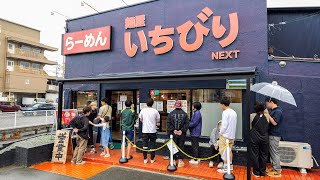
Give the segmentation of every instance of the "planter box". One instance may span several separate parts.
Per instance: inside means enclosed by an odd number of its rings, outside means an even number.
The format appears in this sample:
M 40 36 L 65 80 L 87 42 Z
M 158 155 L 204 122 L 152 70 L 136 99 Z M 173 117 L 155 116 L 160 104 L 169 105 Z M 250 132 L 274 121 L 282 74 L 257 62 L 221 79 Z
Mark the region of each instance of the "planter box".
M 45 145 L 27 148 L 21 147 L 16 147 L 15 151 L 15 155 L 14 162 L 16 165 L 23 166 L 30 166 L 39 163 L 47 161 L 50 161 L 52 156 L 53 143 L 49 144 L 47 144 Z

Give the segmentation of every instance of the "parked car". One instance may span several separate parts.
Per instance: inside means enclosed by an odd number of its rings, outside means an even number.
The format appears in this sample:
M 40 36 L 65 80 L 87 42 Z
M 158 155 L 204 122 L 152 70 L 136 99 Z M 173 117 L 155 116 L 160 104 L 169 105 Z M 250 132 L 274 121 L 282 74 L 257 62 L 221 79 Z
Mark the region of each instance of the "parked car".
M 25 107 L 21 108 L 23 115 L 28 116 L 45 115 L 51 115 L 55 114 L 55 106 L 53 104 L 47 103 L 36 103 L 29 107 Z
M 19 111 L 21 107 L 14 102 L 6 101 L 1 101 L 0 104 L 0 112 L 15 112 Z

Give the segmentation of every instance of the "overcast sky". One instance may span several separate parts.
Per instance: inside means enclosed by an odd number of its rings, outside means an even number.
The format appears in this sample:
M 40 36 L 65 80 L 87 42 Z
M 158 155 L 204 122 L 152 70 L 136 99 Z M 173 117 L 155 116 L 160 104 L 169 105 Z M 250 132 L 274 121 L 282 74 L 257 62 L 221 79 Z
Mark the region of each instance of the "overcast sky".
M 61 36 L 64 32 L 65 20 L 67 19 L 57 14 L 51 16 L 51 11 L 56 11 L 69 17 L 73 18 L 95 13 L 96 12 L 87 6 L 81 6 L 81 0 L 2 0 L 0 7 L 0 17 L 4 19 L 18 23 L 24 25 L 37 29 L 41 31 L 41 43 L 55 47 L 60 49 L 58 52 L 50 53 L 46 53 L 46 56 L 51 60 L 55 61 L 62 62 L 63 58 L 60 54 L 61 46 Z M 86 0 L 86 2 L 92 6 L 99 11 L 103 11 L 120 7 L 125 6 L 122 0 Z M 128 5 L 142 2 L 147 0 L 124 0 Z

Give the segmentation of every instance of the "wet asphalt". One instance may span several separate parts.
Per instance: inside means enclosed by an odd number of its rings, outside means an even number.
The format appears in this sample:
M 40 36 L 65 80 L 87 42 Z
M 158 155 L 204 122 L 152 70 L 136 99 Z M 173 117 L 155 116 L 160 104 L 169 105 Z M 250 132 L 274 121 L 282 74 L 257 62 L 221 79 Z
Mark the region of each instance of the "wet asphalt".
M 112 167 L 90 178 L 89 180 L 189 180 L 193 178 L 182 177 L 170 175 L 147 171 L 132 169 L 121 167 Z M 0 168 L 0 180 L 33 180 L 37 179 L 42 180 L 76 180 L 77 178 L 70 177 L 62 175 L 47 172 L 33 169 L 14 166 L 4 168 Z

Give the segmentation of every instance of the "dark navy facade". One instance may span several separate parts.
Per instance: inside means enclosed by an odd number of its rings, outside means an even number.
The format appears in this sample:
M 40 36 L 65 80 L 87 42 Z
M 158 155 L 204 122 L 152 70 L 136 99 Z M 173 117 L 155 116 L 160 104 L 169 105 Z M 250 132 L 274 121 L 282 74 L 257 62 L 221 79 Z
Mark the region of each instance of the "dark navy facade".
M 286 68 L 280 68 L 278 60 L 268 60 L 268 25 L 273 18 L 267 19 L 266 1 L 246 0 L 241 1 L 225 0 L 218 0 L 214 1 L 208 0 L 158 0 L 100 13 L 67 21 L 67 32 L 74 32 L 106 26 L 112 26 L 112 32 L 111 51 L 104 51 L 70 55 L 66 55 L 65 79 L 93 77 L 99 77 L 113 73 L 155 72 L 168 71 L 220 69 L 256 67 L 256 75 L 253 82 L 270 82 L 274 79 L 282 86 L 292 92 L 296 100 L 298 107 L 280 103 L 285 115 L 284 134 L 283 139 L 289 141 L 306 142 L 312 145 L 314 156 L 320 160 L 320 141 L 316 138 L 320 137 L 320 112 L 317 108 L 320 100 L 320 78 L 319 63 L 301 62 L 287 62 Z M 98 91 L 98 99 L 108 96 L 109 91 L 116 90 L 140 90 L 140 102 L 145 101 L 150 95 L 150 90 L 154 89 L 201 88 L 225 88 L 227 76 L 224 80 L 177 81 L 171 80 L 168 75 L 168 82 L 115 83 L 107 82 L 84 83 L 72 84 L 64 83 L 64 108 L 71 108 L 72 91 Z M 148 37 L 148 31 L 153 30 L 157 24 L 165 28 L 171 27 L 175 28 L 190 20 L 195 24 L 199 22 L 210 29 L 209 35 L 205 37 L 202 46 L 194 52 L 186 52 L 179 46 L 179 35 L 176 29 L 173 35 L 169 35 L 173 40 L 173 48 L 170 52 L 160 55 L 154 55 L 153 47 L 150 43 L 152 39 Z M 239 32 L 236 40 L 230 45 L 222 49 L 217 39 L 212 36 L 211 19 L 203 24 L 196 16 L 206 7 L 210 8 L 215 16 L 221 16 L 221 22 L 226 28 L 226 32 L 222 39 L 229 34 L 229 14 L 237 12 L 239 20 Z M 145 13 L 146 21 L 146 27 L 126 30 L 124 24 L 127 17 L 137 16 Z M 139 48 L 136 55 L 132 58 L 128 57 L 124 48 L 124 32 L 131 32 L 131 42 L 136 44 Z M 211 60 L 211 52 L 236 50 L 240 50 L 237 59 L 217 60 Z M 144 30 L 148 44 L 148 51 L 141 52 L 137 31 Z M 246 101 L 244 97 L 243 104 L 243 134 L 247 132 L 246 125 Z M 196 29 L 192 28 L 188 35 L 187 42 L 192 43 L 195 39 Z M 252 94 L 252 99 L 263 100 L 262 96 Z M 278 39 L 273 36 L 269 41 L 277 43 Z

